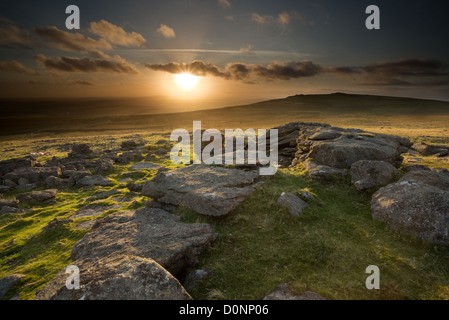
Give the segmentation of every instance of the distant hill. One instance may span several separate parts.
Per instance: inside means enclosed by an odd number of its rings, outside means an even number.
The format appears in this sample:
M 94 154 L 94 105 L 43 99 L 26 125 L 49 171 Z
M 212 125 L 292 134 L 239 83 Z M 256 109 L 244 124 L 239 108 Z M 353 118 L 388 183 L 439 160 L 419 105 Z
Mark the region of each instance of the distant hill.
M 439 122 L 438 126 L 449 126 L 449 102 L 408 98 L 335 93 L 323 95 L 298 95 L 246 105 L 186 112 L 170 113 L 179 110 L 183 110 L 182 105 L 169 109 L 161 100 L 160 105 L 153 101 L 151 105 L 146 104 L 144 99 L 131 99 L 127 100 L 101 99 L 59 100 L 49 101 L 42 100 L 30 101 L 3 101 L 0 105 L 0 135 L 24 134 L 41 132 L 99 132 L 123 130 L 146 130 L 156 132 L 170 131 L 176 128 L 191 129 L 193 120 L 201 120 L 204 128 L 268 128 L 294 121 L 311 121 L 324 122 L 342 126 L 371 126 L 387 124 L 394 119 L 398 121 L 426 121 L 431 124 Z

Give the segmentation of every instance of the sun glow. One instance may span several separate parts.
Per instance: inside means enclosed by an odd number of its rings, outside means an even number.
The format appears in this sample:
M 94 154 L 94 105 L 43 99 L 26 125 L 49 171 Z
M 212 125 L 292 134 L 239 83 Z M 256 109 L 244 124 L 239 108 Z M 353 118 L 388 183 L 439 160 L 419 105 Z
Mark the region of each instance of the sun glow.
M 182 89 L 186 91 L 189 91 L 195 88 L 198 83 L 199 77 L 192 75 L 188 73 L 184 73 L 182 74 L 176 74 L 175 77 L 175 81 L 178 86 Z

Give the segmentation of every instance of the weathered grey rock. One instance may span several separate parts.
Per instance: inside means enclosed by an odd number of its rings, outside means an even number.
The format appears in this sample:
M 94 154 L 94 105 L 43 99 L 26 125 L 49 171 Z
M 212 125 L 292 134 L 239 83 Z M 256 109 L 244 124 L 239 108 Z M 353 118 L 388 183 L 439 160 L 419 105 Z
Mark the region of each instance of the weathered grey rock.
M 1 299 L 7 294 L 8 290 L 12 288 L 14 286 L 24 278 L 26 277 L 25 275 L 17 274 L 14 274 L 0 278 L 0 299 Z
M 80 186 L 86 187 L 99 186 L 108 186 L 112 185 L 112 181 L 109 178 L 100 176 L 87 176 L 83 178 L 76 181 L 76 184 Z
M 416 143 L 412 145 L 412 149 L 416 150 L 422 154 L 426 156 L 429 156 L 434 155 L 442 157 L 443 156 L 449 155 L 449 146 L 441 145 L 430 145 L 423 142 L 419 142 L 421 143 Z
M 23 210 L 16 207 L 4 206 L 0 208 L 0 215 L 5 214 L 10 214 L 19 213 L 23 212 Z
M 141 170 L 145 169 L 150 170 L 157 170 L 163 166 L 155 164 L 154 163 L 144 162 L 138 162 L 129 167 L 129 170 Z
M 130 150 L 136 148 L 139 144 L 139 143 L 133 140 L 126 140 L 121 143 L 121 148 L 123 149 Z
M 0 193 L 4 193 L 9 192 L 12 188 L 9 186 L 4 185 L 0 185 Z
M 119 156 L 117 162 L 122 164 L 139 161 L 143 160 L 143 157 L 139 151 L 134 151 L 130 152 L 125 152 L 120 155 Z
M 161 148 L 162 149 L 150 150 L 147 155 L 145 159 L 148 161 L 150 161 L 154 155 L 161 156 L 167 156 L 169 152 L 169 150 Z
M 399 171 L 392 165 L 384 161 L 361 160 L 354 163 L 351 167 L 351 181 L 359 191 L 366 190 L 375 187 L 379 187 L 387 185 L 391 182 L 399 175 Z
M 311 140 L 332 140 L 338 138 L 342 135 L 342 132 L 339 132 L 339 131 L 327 128 L 322 128 L 320 130 L 308 137 Z
M 51 176 L 58 177 L 62 175 L 61 169 L 58 167 L 32 167 L 28 168 L 20 168 L 6 174 L 3 178 L 11 180 L 16 183 L 23 185 L 31 183 L 45 182 L 45 179 Z M 28 180 L 28 183 L 24 182 Z M 20 179 L 22 183 L 19 182 Z
M 48 188 L 58 188 L 58 189 L 63 187 L 64 185 L 63 180 L 57 177 L 51 176 L 47 178 L 46 178 L 45 182 L 45 186 Z
M 16 188 L 18 184 L 13 181 L 9 179 L 5 179 L 3 182 L 4 185 L 10 187 L 12 189 Z
M 35 204 L 47 204 L 52 202 L 55 201 L 55 198 L 58 192 L 58 190 L 54 189 L 48 189 L 50 190 L 38 191 L 34 191 L 26 193 L 23 193 L 16 196 L 16 199 L 20 201 L 20 203 Z
M 311 160 L 306 160 L 304 164 L 305 167 L 308 171 L 310 177 L 315 180 L 331 180 L 340 177 L 348 175 L 349 171 L 346 169 L 342 169 L 334 168 L 329 166 L 323 165 L 318 164 Z
M 299 216 L 308 205 L 307 202 L 306 202 L 290 192 L 283 192 L 280 196 L 277 201 L 277 205 L 280 207 L 286 208 L 292 216 Z
M 300 124 L 296 126 L 298 130 L 297 147 L 297 151 L 293 160 L 291 166 L 295 166 L 300 163 L 310 159 L 319 164 L 325 165 L 330 167 L 344 169 L 349 169 L 352 164 L 360 160 L 373 160 L 386 161 L 398 168 L 402 161 L 401 153 L 406 149 L 411 146 L 411 142 L 407 139 L 400 137 L 389 135 L 367 132 L 357 129 L 347 129 L 332 127 L 326 124 Z
M 141 184 L 137 184 L 132 182 L 130 182 L 126 184 L 126 187 L 132 192 L 142 192 L 143 186 L 145 185 Z
M 445 245 L 449 245 L 449 174 L 445 173 L 426 170 L 413 170 L 404 175 L 399 181 L 378 190 L 372 197 L 371 206 L 372 215 L 374 219 L 384 221 L 392 228 L 402 233 L 418 237 L 426 241 Z
M 83 144 L 73 144 L 72 149 L 72 150 L 68 155 L 69 158 L 89 158 L 93 157 L 93 152 L 88 144 L 81 143 Z
M 317 293 L 310 291 L 308 291 L 303 294 L 298 296 L 294 296 L 291 292 L 288 284 L 284 283 L 278 286 L 273 292 L 266 296 L 265 296 L 263 300 L 328 300 Z
M 207 224 L 188 224 L 180 222 L 180 218 L 162 210 L 153 208 L 144 208 L 136 211 L 124 211 L 113 213 L 97 221 L 92 230 L 81 240 L 74 245 L 71 255 L 72 261 L 87 259 L 98 259 L 111 255 L 124 254 L 153 259 L 175 276 L 196 263 L 197 256 L 203 252 L 217 236 L 212 230 L 211 226 Z
M 19 202 L 18 200 L 14 200 L 0 199 L 0 209 L 5 206 L 12 207 L 18 208 Z
M 221 167 L 215 167 L 204 165 L 192 165 L 173 170 L 169 172 L 160 173 L 150 181 L 146 182 L 142 190 L 142 194 L 164 203 L 184 206 L 204 215 L 220 216 L 225 215 L 232 211 L 250 194 L 254 191 L 257 185 L 256 180 L 259 176 L 258 170 L 246 171 L 238 169 L 229 169 Z
M 36 300 L 191 300 L 190 296 L 174 277 L 166 270 L 153 260 L 149 258 L 144 258 L 125 254 L 123 255 L 113 255 L 98 259 L 89 259 L 74 261 L 72 264 L 77 266 L 80 271 L 80 288 L 77 290 L 69 290 L 66 286 L 66 282 L 68 274 L 63 270 L 45 287 L 37 293 Z
M 104 158 L 101 158 L 95 163 L 96 169 L 95 169 L 97 174 L 102 174 L 107 171 L 112 169 L 114 166 L 114 161 L 111 159 L 106 157 L 102 157 Z
M 10 172 L 20 168 L 26 168 L 33 167 L 36 163 L 37 165 L 37 160 L 32 157 L 25 157 L 21 158 L 17 158 L 6 160 L 0 161 L 0 175 L 3 175 Z
M 92 173 L 88 170 L 66 170 L 65 172 L 64 170 L 63 176 L 68 178 L 71 179 L 76 182 L 79 180 L 83 179 L 83 178 L 92 176 Z

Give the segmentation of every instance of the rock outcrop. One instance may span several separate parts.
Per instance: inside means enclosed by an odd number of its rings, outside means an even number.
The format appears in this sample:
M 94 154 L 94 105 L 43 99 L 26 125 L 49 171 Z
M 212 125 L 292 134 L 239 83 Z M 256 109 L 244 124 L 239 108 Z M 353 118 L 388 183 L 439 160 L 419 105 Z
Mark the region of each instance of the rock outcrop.
M 177 300 L 192 299 L 175 277 L 184 272 L 196 263 L 197 256 L 206 250 L 210 244 L 217 236 L 208 224 L 187 224 L 180 222 L 180 218 L 159 209 L 149 208 L 144 208 L 136 211 L 125 211 L 114 213 L 96 222 L 91 231 L 73 247 L 71 255 L 72 265 L 79 267 L 80 288 L 73 290 L 66 289 L 66 281 L 68 274 L 63 270 L 37 294 L 36 299 L 41 300 Z
M 392 165 L 384 161 L 368 160 L 361 160 L 354 163 L 351 167 L 351 181 L 359 191 L 369 189 L 371 188 L 384 186 L 390 183 L 399 175 L 399 171 Z
M 418 237 L 426 241 L 445 245 L 449 245 L 449 173 L 443 170 L 441 172 L 429 170 L 417 169 L 410 171 L 397 182 L 380 189 L 373 195 L 371 205 L 372 215 L 374 219 L 383 221 L 399 232 Z
M 258 184 L 256 181 L 259 176 L 258 170 L 253 170 L 247 171 L 239 169 L 232 169 L 202 165 L 191 165 L 166 172 L 162 172 L 158 174 L 151 180 L 146 182 L 142 190 L 142 194 L 165 204 L 178 205 L 187 207 L 203 215 L 222 216 L 227 214 L 235 209 L 247 196 L 253 192 Z

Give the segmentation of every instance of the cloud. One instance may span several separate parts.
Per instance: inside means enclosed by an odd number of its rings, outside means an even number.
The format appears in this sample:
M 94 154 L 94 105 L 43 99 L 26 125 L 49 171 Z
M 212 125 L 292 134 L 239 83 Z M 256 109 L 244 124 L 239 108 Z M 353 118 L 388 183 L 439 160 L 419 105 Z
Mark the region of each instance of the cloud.
M 449 73 L 448 66 L 444 63 L 438 60 L 422 59 L 403 59 L 398 61 L 388 62 L 382 62 L 356 67 L 345 66 L 334 68 L 327 68 L 326 72 L 335 74 L 347 78 L 365 85 L 400 85 L 404 86 L 421 85 L 435 85 L 438 83 L 445 84 L 449 83 Z
M 253 13 L 251 17 L 251 20 L 260 24 L 266 24 L 271 22 L 272 21 L 272 17 L 270 16 L 263 16 L 257 13 Z
M 27 31 L 21 28 L 16 24 L 10 20 L 2 17 L 0 17 L 0 46 L 7 47 L 15 47 L 30 48 L 30 45 L 34 44 L 35 40 L 31 37 Z
M 74 80 L 69 82 L 70 85 L 75 85 L 90 86 L 94 86 L 94 84 L 92 82 L 84 80 Z
M 40 75 L 38 72 L 32 69 L 26 67 L 21 63 L 17 61 L 13 60 L 14 61 L 0 61 L 0 71 L 10 72 L 14 72 L 23 74 L 32 75 Z
M 253 52 L 253 48 L 254 49 L 252 45 L 249 44 L 245 47 L 240 48 L 240 52 L 248 54 Z
M 155 71 L 162 71 L 174 74 L 185 73 L 190 73 L 197 76 L 212 76 L 222 78 L 228 80 L 240 80 L 246 82 L 251 82 L 263 80 L 269 81 L 278 80 L 288 80 L 298 78 L 315 76 L 321 72 L 321 67 L 309 61 L 280 63 L 282 62 L 274 62 L 266 66 L 242 63 L 229 63 L 223 71 L 217 66 L 197 60 L 187 64 L 173 62 L 166 64 L 146 64 L 145 67 Z
M 126 46 L 135 46 L 140 47 L 145 45 L 146 41 L 142 35 L 138 33 L 134 32 L 128 33 L 124 29 L 109 22 L 104 20 L 100 20 L 99 22 L 91 22 L 90 25 L 89 32 L 93 34 L 97 35 L 111 44 L 115 45 Z
M 283 12 L 278 15 L 278 17 L 277 21 L 282 24 L 287 25 L 285 24 L 289 24 L 291 17 L 289 13 L 287 12 Z
M 175 31 L 171 28 L 166 25 L 162 24 L 161 24 L 157 31 L 159 33 L 163 36 L 168 39 L 171 38 L 175 38 L 176 36 Z
M 118 56 L 114 57 L 115 61 L 100 59 L 92 60 L 88 58 L 61 57 L 56 59 L 48 57 L 42 54 L 36 55 L 36 61 L 47 69 L 50 70 L 65 72 L 82 73 L 99 73 L 122 74 L 128 74 L 132 75 L 139 74 L 138 70 L 134 66 Z
M 229 0 L 218 0 L 219 5 L 224 8 L 230 8 L 231 6 L 231 2 L 230 4 Z
M 103 39 L 96 40 L 85 36 L 79 33 L 72 33 L 61 30 L 54 26 L 48 26 L 46 27 L 36 27 L 35 31 L 39 36 L 45 40 L 50 41 L 55 43 L 58 49 L 65 51 L 86 52 L 92 50 L 96 50 L 100 49 L 107 50 L 113 49 L 110 43 Z

